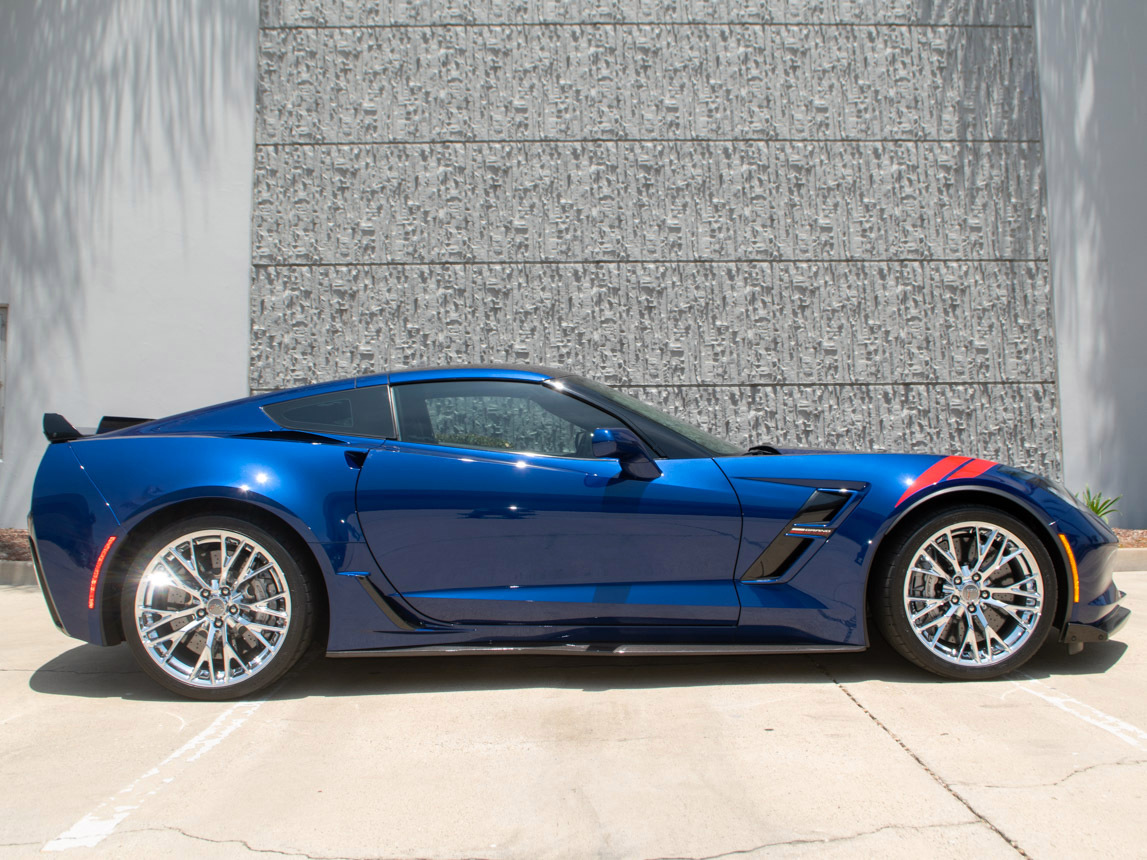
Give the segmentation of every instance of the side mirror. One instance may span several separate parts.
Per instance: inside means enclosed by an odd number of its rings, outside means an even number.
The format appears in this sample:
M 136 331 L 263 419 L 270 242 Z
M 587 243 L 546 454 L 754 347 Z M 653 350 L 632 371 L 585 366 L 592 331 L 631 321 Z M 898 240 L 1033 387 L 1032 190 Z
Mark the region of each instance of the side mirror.
M 662 473 L 648 450 L 639 438 L 630 430 L 623 428 L 598 428 L 593 431 L 592 440 L 592 449 L 594 457 L 606 459 L 618 459 L 624 476 L 635 479 L 648 481 L 658 478 Z

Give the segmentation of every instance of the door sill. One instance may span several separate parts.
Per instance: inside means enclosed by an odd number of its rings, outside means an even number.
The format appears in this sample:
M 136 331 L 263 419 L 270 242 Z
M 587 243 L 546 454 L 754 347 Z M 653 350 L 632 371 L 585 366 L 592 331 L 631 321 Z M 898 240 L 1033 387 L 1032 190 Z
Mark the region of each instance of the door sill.
M 772 645 L 670 644 L 630 644 L 614 645 L 595 643 L 590 644 L 534 645 L 440 645 L 328 652 L 327 657 L 340 658 L 398 656 L 464 656 L 510 654 L 525 654 L 622 657 L 629 656 L 708 656 L 859 652 L 865 650 L 867 646 L 823 644 Z

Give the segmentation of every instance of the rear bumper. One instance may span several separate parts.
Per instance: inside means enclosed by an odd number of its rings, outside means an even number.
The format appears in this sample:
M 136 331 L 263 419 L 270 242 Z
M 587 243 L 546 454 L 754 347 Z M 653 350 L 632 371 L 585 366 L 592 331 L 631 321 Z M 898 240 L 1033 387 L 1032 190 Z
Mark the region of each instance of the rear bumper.
M 45 601 L 54 625 L 62 632 L 66 632 L 58 611 L 46 581 L 37 550 L 31 518 L 28 521 L 29 540 L 33 565 L 38 584 Z
M 101 551 L 110 536 L 119 533 L 118 521 L 74 456 L 69 443 L 50 444 L 37 473 L 28 524 L 37 576 L 53 621 L 69 636 L 95 644 L 108 644 L 103 627 L 104 575 L 95 584 L 93 607 L 89 608 L 93 576 Z M 114 563 L 114 558 L 109 554 L 104 563 Z

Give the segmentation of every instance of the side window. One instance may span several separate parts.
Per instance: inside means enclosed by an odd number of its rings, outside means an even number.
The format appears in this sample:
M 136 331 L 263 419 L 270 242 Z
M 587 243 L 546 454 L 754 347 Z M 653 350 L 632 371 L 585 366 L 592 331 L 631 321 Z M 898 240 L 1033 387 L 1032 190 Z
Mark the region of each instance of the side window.
M 381 385 L 309 396 L 264 406 L 263 411 L 277 424 L 283 428 L 322 433 L 380 438 L 394 438 L 394 429 L 387 392 L 387 386 Z
M 488 449 L 538 453 L 554 456 L 591 458 L 592 454 L 591 436 L 594 428 L 618 426 L 619 420 L 594 407 L 537 383 L 474 380 L 396 385 L 394 391 L 399 436 L 402 441 Z

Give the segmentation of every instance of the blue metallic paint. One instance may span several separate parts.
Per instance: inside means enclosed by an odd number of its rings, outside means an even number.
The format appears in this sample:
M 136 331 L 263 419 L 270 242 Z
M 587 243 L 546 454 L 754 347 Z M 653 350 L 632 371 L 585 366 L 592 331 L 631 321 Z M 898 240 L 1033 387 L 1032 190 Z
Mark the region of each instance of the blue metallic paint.
M 150 517 L 179 503 L 242 503 L 276 516 L 308 544 L 324 577 L 331 616 L 328 649 L 337 652 L 452 644 L 598 642 L 865 645 L 864 594 L 875 551 L 889 531 L 924 505 L 955 492 L 995 496 L 1024 511 L 1041 527 L 1062 570 L 1067 564 L 1055 535 L 1065 533 L 1077 557 L 1081 602 L 1064 606 L 1071 621 L 1098 626 L 1113 615 L 1120 597 L 1109 572 L 1115 537 L 1102 523 L 1036 482 L 1002 469 L 925 488 L 896 507 L 901 494 L 939 457 L 795 451 L 776 456 L 656 461 L 665 473 L 651 482 L 625 479 L 615 461 L 572 459 L 337 437 L 324 444 L 241 436 L 277 432 L 260 406 L 288 398 L 370 385 L 443 379 L 509 379 L 537 383 L 563 374 L 538 368 L 441 368 L 384 374 L 252 397 L 106 434 L 49 446 L 37 475 L 30 524 L 47 586 L 68 634 L 94 643 L 112 641 L 98 610 L 87 610 L 87 592 L 95 559 L 109 535 L 125 538 Z M 814 536 L 804 553 L 776 580 L 750 582 L 739 579 L 814 490 L 846 487 L 854 494 L 827 536 Z M 362 589 L 358 576 L 366 576 L 410 624 L 396 625 Z
M 624 479 L 616 461 L 553 457 L 409 443 L 391 443 L 370 453 L 358 485 L 358 509 L 366 537 L 393 589 L 427 617 L 453 623 L 653 623 L 736 624 L 739 606 L 732 577 L 741 527 L 740 507 L 727 479 L 711 460 L 662 461 L 664 475 L 653 481 Z M 538 596 L 526 601 L 515 591 L 530 586 Z
M 98 555 L 109 537 L 123 535 L 118 519 L 75 457 L 71 444 L 50 445 L 45 454 L 34 485 L 32 510 L 29 519 L 30 535 L 35 544 L 39 562 L 65 632 L 83 641 L 102 643 L 104 639 L 100 614 L 87 608 L 89 587 Z

